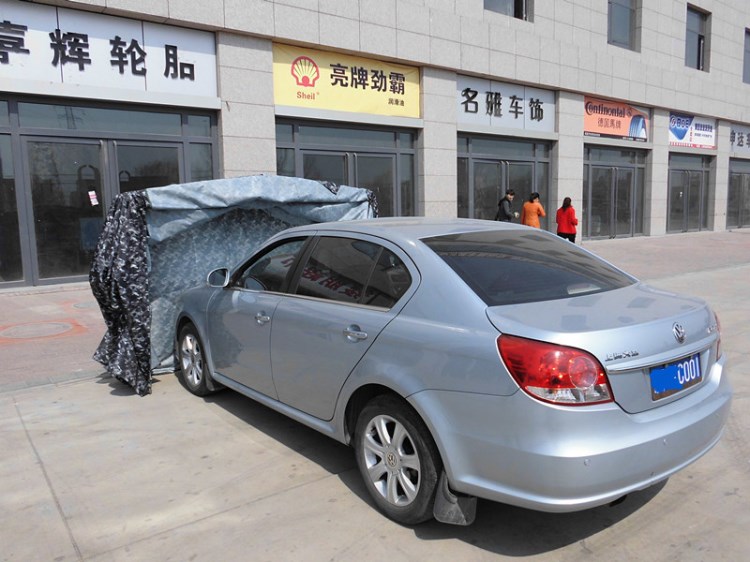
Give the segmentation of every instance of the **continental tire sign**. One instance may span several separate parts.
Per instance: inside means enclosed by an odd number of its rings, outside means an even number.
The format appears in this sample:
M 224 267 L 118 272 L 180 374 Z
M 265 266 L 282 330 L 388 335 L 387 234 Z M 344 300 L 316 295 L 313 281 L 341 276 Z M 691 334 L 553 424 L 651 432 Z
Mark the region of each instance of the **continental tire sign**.
M 649 141 L 650 120 L 648 110 L 635 107 L 624 103 L 585 97 L 584 102 L 584 135 L 589 136 L 611 138 L 644 142 Z

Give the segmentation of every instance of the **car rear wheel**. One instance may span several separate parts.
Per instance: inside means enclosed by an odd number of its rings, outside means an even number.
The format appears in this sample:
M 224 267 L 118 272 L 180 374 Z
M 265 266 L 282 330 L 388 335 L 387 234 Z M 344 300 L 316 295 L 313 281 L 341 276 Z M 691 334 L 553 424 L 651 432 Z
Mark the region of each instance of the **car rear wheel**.
M 186 388 L 192 393 L 199 396 L 204 396 L 212 392 L 207 385 L 208 372 L 202 343 L 193 324 L 188 324 L 181 329 L 178 340 L 177 347 L 177 357 L 178 375 Z
M 442 465 L 438 451 L 423 421 L 409 405 L 395 396 L 383 395 L 372 400 L 361 412 L 355 430 L 355 447 L 357 463 L 366 487 L 380 510 L 393 520 L 403 524 L 417 524 L 432 518 L 437 484 Z

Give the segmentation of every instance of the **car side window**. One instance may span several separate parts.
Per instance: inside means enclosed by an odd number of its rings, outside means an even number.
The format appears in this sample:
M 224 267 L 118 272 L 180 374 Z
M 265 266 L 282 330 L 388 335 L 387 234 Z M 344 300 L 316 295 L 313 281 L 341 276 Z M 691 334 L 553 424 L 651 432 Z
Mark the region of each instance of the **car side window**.
M 350 238 L 322 237 L 314 247 L 304 267 L 296 290 L 296 294 L 349 303 L 359 303 L 386 308 L 390 308 L 410 286 L 411 279 L 402 261 L 391 251 L 375 243 Z
M 393 252 L 384 248 L 368 282 L 364 295 L 363 304 L 388 308 L 392 307 L 411 285 L 411 277 L 405 265 Z
M 380 246 L 365 241 L 346 238 L 322 237 L 318 241 L 311 253 L 302 271 L 296 294 L 343 302 L 358 303 L 361 299 L 366 282 L 380 253 Z
M 252 260 L 236 280 L 236 285 L 248 289 L 278 292 L 282 290 L 286 278 L 305 242 L 305 239 L 297 239 L 284 242 Z

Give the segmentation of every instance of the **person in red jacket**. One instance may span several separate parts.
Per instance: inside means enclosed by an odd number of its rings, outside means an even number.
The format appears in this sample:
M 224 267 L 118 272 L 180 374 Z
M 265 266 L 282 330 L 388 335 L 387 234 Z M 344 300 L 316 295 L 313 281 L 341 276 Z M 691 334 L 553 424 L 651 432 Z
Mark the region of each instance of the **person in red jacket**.
M 558 209 L 556 214 L 557 230 L 557 235 L 570 241 L 575 243 L 576 233 L 576 227 L 578 224 L 578 220 L 576 217 L 574 208 L 572 206 L 570 197 L 565 197 L 562 206 Z

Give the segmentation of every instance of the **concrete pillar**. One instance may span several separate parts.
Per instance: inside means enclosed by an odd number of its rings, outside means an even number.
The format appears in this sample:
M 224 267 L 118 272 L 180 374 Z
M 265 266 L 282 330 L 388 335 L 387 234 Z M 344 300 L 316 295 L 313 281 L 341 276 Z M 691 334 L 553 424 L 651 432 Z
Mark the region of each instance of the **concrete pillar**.
M 417 213 L 425 216 L 442 217 L 455 217 L 457 213 L 457 127 L 456 72 L 424 67 L 422 77 L 422 86 L 421 91 L 424 127 L 419 137 L 418 145 L 421 155 L 418 177 L 418 198 Z
M 229 33 L 216 33 L 217 42 L 218 88 L 222 103 L 219 118 L 219 130 L 221 162 L 220 173 L 222 177 L 234 177 L 262 173 L 276 174 L 275 127 L 275 114 L 273 94 L 273 65 L 272 44 L 270 40 L 237 35 Z

